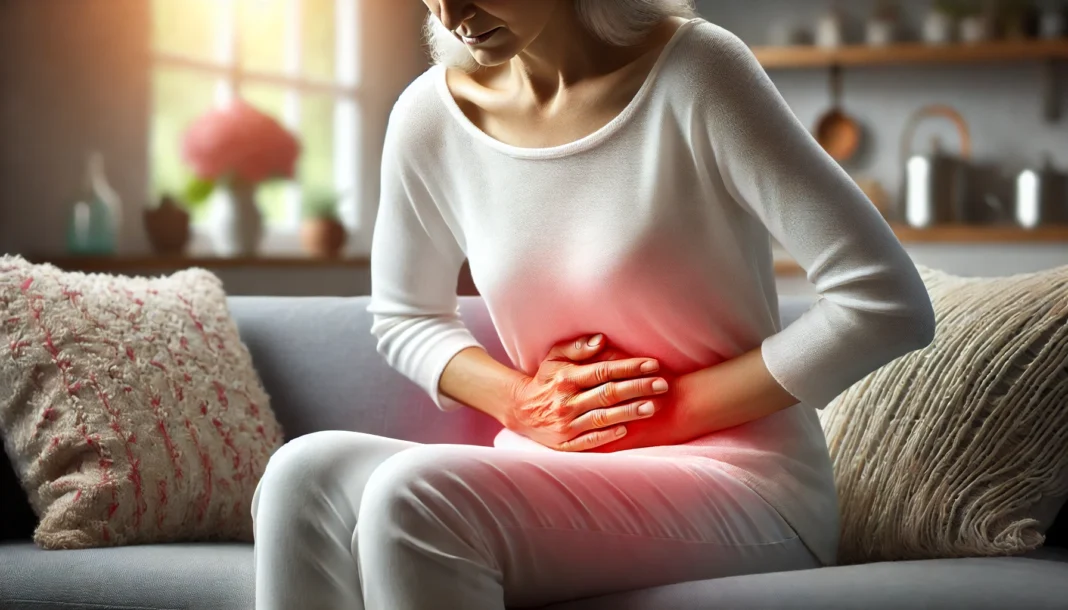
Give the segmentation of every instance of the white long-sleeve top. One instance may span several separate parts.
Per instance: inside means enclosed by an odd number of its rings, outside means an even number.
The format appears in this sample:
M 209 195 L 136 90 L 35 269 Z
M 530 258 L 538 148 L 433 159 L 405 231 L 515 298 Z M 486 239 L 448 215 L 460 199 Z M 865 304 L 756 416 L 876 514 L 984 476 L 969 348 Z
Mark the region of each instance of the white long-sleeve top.
M 380 205 L 372 245 L 372 331 L 388 364 L 424 388 L 440 408 L 451 411 L 463 405 L 439 392 L 439 377 L 451 358 L 462 349 L 479 345 L 459 318 L 455 283 L 465 257 L 508 356 L 517 369 L 532 376 L 552 345 L 563 339 L 601 332 L 627 353 L 658 359 L 665 372 L 680 375 L 723 362 L 760 346 L 768 370 L 800 403 L 779 413 L 681 445 L 640 450 L 662 455 L 696 456 L 717 460 L 773 505 L 825 565 L 834 564 L 838 539 L 838 508 L 828 451 L 816 411 L 869 372 L 931 340 L 934 324 L 931 302 L 913 264 L 875 208 L 794 116 L 748 48 L 729 31 L 696 18 L 678 29 L 633 100 L 613 121 L 578 141 L 548 148 L 520 148 L 497 141 L 469 122 L 447 88 L 444 67 L 433 67 L 410 85 L 392 111 L 385 142 Z M 780 328 L 772 253 L 772 235 L 796 258 L 822 296 L 808 313 L 784 329 Z M 516 434 L 503 429 L 495 444 L 508 446 Z

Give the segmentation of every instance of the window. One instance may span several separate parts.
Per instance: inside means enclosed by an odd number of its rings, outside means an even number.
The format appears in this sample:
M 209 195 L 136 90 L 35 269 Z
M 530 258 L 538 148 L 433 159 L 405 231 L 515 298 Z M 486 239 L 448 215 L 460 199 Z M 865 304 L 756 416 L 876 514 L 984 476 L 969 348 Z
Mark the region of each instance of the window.
M 302 152 L 295 180 L 271 183 L 260 188 L 258 198 L 270 235 L 294 233 L 300 223 L 302 198 L 308 193 L 345 195 L 339 210 L 343 222 L 351 228 L 356 221 L 357 146 L 361 101 L 357 80 L 357 0 L 153 0 L 153 107 L 151 115 L 151 182 L 157 193 L 179 191 L 190 173 L 180 157 L 181 138 L 190 122 L 212 107 L 239 96 L 280 121 L 301 139 Z M 194 223 L 202 226 L 208 220 L 205 208 L 194 214 Z

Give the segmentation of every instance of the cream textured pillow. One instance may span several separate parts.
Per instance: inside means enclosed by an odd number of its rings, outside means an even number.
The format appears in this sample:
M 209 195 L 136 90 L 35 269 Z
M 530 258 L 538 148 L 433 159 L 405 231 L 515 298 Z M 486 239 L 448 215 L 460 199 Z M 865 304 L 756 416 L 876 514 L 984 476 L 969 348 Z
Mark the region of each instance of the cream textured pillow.
M 0 425 L 7 453 L 40 520 L 34 540 L 44 548 L 78 548 L 187 540 L 251 540 L 251 497 L 269 457 L 282 443 L 282 433 L 229 312 L 221 282 L 208 271 L 193 269 L 156 279 L 65 273 L 49 265 L 33 265 L 17 257 L 1 257 L 0 262 Z
M 961 278 L 920 267 L 936 312 L 937 330 L 932 345 L 894 361 L 854 385 L 820 413 L 832 457 L 842 516 L 839 560 L 842 564 L 889 560 L 1018 554 L 1039 547 L 1068 490 L 1068 268 L 1002 278 Z

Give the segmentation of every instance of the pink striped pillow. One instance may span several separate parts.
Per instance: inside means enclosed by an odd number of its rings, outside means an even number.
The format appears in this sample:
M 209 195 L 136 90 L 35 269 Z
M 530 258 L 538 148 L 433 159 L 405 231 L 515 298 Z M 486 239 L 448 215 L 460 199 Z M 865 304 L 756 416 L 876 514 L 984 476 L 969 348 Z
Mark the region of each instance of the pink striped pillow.
M 250 508 L 252 495 L 267 461 L 282 442 L 282 432 L 229 312 L 221 282 L 211 273 L 197 268 L 154 279 L 68 273 L 49 265 L 33 265 L 18 257 L 1 257 L 0 262 L 0 425 L 8 455 L 40 520 L 34 540 L 44 548 L 80 548 L 186 540 L 252 540 Z

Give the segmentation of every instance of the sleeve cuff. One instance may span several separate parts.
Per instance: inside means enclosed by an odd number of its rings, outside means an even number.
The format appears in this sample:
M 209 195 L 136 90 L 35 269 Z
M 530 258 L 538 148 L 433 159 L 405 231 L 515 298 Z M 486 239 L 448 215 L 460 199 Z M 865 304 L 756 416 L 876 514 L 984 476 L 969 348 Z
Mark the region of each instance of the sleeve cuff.
M 463 403 L 444 395 L 439 389 L 440 379 L 449 362 L 462 350 L 472 347 L 479 347 L 486 349 L 468 332 L 457 332 L 445 337 L 435 348 L 433 356 L 434 366 L 430 368 L 432 374 L 422 384 L 424 389 L 438 408 L 445 412 L 453 412 L 467 406 Z

